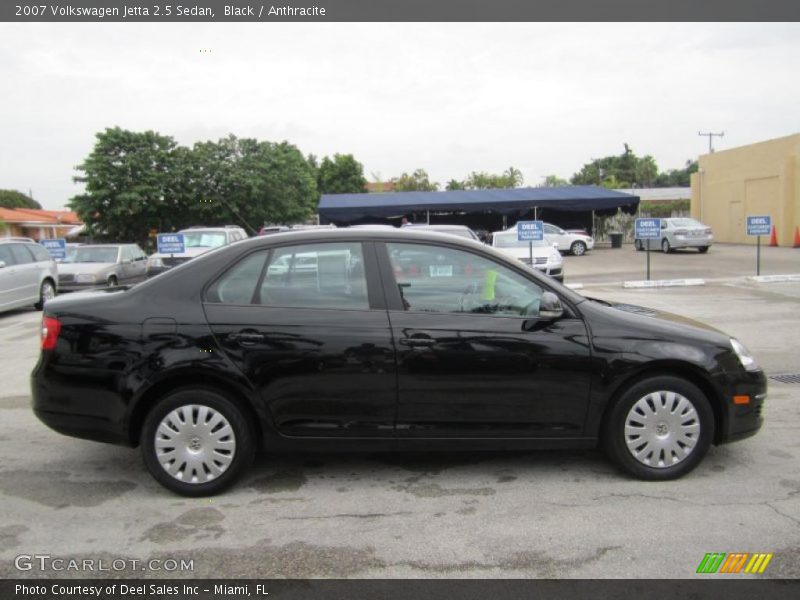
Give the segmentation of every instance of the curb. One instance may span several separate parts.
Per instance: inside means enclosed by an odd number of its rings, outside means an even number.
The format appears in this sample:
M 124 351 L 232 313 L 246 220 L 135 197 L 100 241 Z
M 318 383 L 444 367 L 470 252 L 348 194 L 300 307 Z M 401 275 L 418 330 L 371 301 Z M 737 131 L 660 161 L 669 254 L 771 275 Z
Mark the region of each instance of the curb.
M 654 280 L 624 281 L 622 285 L 625 288 L 656 288 L 667 287 L 694 286 L 705 285 L 705 279 L 674 279 L 672 280 Z
M 787 274 L 783 275 L 750 276 L 748 276 L 745 280 L 761 283 L 771 283 L 794 282 L 800 282 L 800 274 Z

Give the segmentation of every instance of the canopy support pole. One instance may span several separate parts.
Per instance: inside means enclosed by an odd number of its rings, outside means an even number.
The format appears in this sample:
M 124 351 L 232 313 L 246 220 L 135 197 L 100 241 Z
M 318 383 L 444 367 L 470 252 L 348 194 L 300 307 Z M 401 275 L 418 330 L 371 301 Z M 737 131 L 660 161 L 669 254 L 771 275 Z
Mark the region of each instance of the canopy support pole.
M 430 210 L 426 211 L 427 219 L 427 224 L 430 225 Z

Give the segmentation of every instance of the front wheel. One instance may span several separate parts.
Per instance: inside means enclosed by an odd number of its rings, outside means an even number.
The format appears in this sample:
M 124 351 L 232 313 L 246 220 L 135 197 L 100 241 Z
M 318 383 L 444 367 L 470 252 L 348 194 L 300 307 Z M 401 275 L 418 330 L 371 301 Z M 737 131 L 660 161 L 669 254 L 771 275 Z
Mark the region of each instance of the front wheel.
M 662 252 L 666 254 L 671 252 L 671 247 L 669 242 L 665 237 L 662 241 L 661 246 Z
M 708 246 L 704 246 L 702 247 L 698 247 L 699 254 L 700 253 L 707 253 L 709 249 L 709 247 Z
M 571 246 L 570 251 L 572 255 L 577 256 L 581 256 L 585 254 L 587 248 L 585 243 L 580 241 L 575 241 Z
M 108 287 L 115 287 L 118 285 L 118 281 L 116 276 L 113 275 L 108 278 L 107 283 Z
M 56 295 L 56 291 L 55 286 L 51 280 L 48 279 L 43 281 L 40 287 L 39 301 L 34 304 L 35 310 L 42 310 L 47 301 L 53 299 Z
M 715 423 L 712 410 L 707 398 L 695 385 L 681 378 L 670 376 L 657 376 L 640 381 L 627 390 L 611 408 L 605 423 L 603 434 L 603 444 L 610 457 L 625 470 L 638 478 L 646 480 L 668 480 L 681 477 L 695 468 L 705 455 L 714 436 Z
M 641 239 L 636 239 L 634 243 L 635 249 L 638 251 L 643 251 L 644 249 L 644 245 Z
M 215 494 L 230 486 L 249 466 L 255 454 L 255 444 L 253 432 L 242 411 L 234 402 L 214 391 L 198 388 L 184 388 L 171 393 L 156 404 L 146 417 L 140 439 L 144 462 L 150 473 L 160 484 L 174 492 L 187 496 L 203 496 Z

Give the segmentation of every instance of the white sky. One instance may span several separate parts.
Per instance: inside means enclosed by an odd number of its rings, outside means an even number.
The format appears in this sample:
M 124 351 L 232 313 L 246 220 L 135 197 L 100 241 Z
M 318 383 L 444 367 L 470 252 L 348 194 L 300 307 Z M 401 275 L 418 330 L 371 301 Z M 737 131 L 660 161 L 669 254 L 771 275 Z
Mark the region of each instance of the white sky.
M 352 153 L 364 164 L 367 180 L 374 173 L 385 179 L 422 167 L 440 184 L 478 169 L 497 173 L 512 165 L 522 170 L 527 185 L 537 185 L 547 173 L 567 178 L 592 158 L 620 153 L 626 141 L 638 155 L 652 154 L 661 169 L 677 168 L 708 149 L 698 131 L 726 131 L 723 139 L 714 139 L 717 150 L 800 132 L 800 24 L 276 24 L 0 24 L 0 187 L 30 191 L 45 208 L 60 208 L 81 188 L 71 182 L 75 167 L 92 149 L 95 133 L 111 125 L 141 131 L 151 128 L 186 145 L 227 135 L 295 143 L 304 154 Z

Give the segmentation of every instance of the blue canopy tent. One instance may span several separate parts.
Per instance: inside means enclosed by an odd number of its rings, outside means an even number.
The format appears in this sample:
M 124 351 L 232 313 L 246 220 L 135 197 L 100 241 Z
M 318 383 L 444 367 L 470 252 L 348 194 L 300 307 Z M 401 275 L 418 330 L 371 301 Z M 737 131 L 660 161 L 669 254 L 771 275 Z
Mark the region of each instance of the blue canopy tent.
M 326 194 L 321 197 L 318 210 L 321 223 L 332 223 L 344 225 L 373 221 L 385 221 L 405 215 L 426 214 L 430 221 L 430 213 L 481 214 L 493 213 L 498 215 L 522 217 L 529 213 L 541 216 L 542 212 L 560 211 L 614 214 L 620 209 L 629 214 L 636 214 L 639 202 L 638 196 L 594 186 L 565 186 L 553 187 L 447 191 L 441 192 L 404 192 L 349 194 Z

